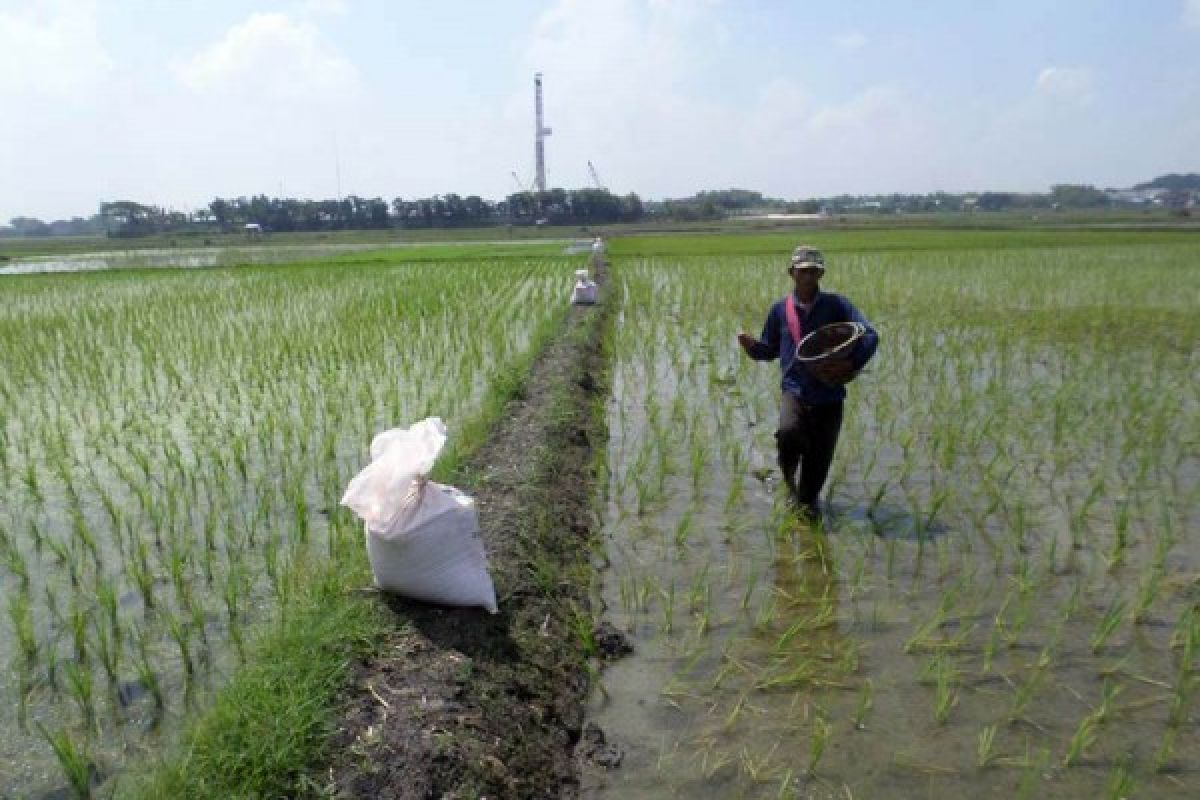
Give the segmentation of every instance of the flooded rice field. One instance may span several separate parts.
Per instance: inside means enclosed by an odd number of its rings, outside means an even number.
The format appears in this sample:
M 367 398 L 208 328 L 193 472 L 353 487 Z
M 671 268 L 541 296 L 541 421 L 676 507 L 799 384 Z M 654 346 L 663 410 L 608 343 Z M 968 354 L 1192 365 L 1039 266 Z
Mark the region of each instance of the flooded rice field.
M 452 429 L 473 415 L 488 387 L 563 310 L 561 298 L 573 266 L 565 261 L 533 260 L 499 266 L 485 261 L 452 261 L 431 269 L 406 264 L 328 265 L 170 273 L 113 272 L 21 278 L 5 283 L 0 316 L 0 583 L 5 603 L 0 635 L 0 797 L 40 797 L 72 786 L 113 785 L 130 766 L 153 760 L 240 663 L 257 631 L 285 612 L 306 564 L 334 562 L 362 549 L 361 526 L 336 506 L 346 483 L 362 466 L 373 434 L 434 412 Z M 496 301 L 480 310 L 479 291 Z M 470 306 L 473 326 L 459 324 Z
M 603 669 L 590 714 L 624 755 L 621 766 L 588 777 L 587 797 L 1193 797 L 1200 793 L 1200 716 L 1195 700 L 1200 653 L 1200 396 L 1194 377 L 1200 364 L 1200 279 L 1196 246 L 1144 246 L 831 256 L 823 288 L 847 294 L 881 330 L 880 352 L 851 388 L 841 442 L 826 491 L 828 514 L 815 531 L 788 512 L 774 467 L 779 367 L 745 359 L 733 338 L 739 329 L 758 333 L 770 304 L 789 287 L 781 260 L 733 256 L 617 259 L 612 290 L 621 305 L 613 337 L 613 391 L 603 515 L 609 562 L 597 593 L 601 613 L 629 634 L 635 653 Z
M 588 251 L 591 240 L 584 242 L 562 239 L 510 240 L 499 241 L 439 242 L 401 242 L 298 244 L 261 244 L 234 246 L 151 248 L 121 250 L 117 249 L 87 253 L 23 256 L 0 259 L 0 276 L 8 275 L 146 268 L 198 268 L 245 265 L 277 264 L 328 259 L 372 251 L 405 250 L 468 245 L 472 247 L 494 245 L 508 247 L 559 245 L 567 255 Z

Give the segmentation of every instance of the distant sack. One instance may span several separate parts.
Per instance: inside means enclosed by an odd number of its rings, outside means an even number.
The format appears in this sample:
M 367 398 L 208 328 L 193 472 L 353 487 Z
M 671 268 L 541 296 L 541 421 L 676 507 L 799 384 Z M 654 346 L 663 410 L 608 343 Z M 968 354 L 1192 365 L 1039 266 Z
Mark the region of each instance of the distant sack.
M 573 289 L 571 300 L 572 304 L 586 304 L 584 305 L 596 304 L 597 286 L 594 282 L 590 281 L 580 281 L 576 283 Z

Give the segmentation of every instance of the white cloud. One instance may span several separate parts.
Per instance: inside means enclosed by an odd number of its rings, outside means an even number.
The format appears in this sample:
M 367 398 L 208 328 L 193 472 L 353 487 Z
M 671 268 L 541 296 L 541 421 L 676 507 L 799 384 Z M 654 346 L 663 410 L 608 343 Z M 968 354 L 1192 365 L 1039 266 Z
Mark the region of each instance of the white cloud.
M 201 93 L 263 95 L 294 99 L 352 91 L 358 85 L 358 72 L 354 65 L 325 42 L 316 24 L 277 13 L 257 13 L 230 28 L 222 38 L 188 59 L 174 64 L 173 69 L 179 80 L 194 91 Z
M 681 196 L 720 186 L 740 186 L 788 197 L 802 197 L 847 190 L 870 190 L 930 185 L 942 175 L 933 173 L 943 136 L 918 104 L 899 87 L 882 85 L 862 88 L 849 95 L 821 97 L 805 84 L 801 67 L 795 74 L 764 75 L 740 94 L 716 95 L 694 78 L 721 57 L 708 33 L 719 21 L 693 5 L 686 16 L 661 14 L 661 4 L 622 0 L 597 7 L 575 0 L 560 0 L 541 20 L 525 52 L 528 65 L 546 72 L 547 117 L 556 130 L 546 146 L 551 185 L 585 185 L 587 160 L 592 159 L 615 191 L 639 190 L 650 198 Z M 510 105 L 522 125 L 515 135 L 528 139 L 530 95 L 523 92 Z
M 346 14 L 349 9 L 349 5 L 348 0 L 305 0 L 302 10 L 305 15 L 316 16 L 341 16 Z
M 859 131 L 865 129 L 875 130 L 882 134 L 886 133 L 888 125 L 893 124 L 904 116 L 904 103 L 901 93 L 892 87 L 877 86 L 867 89 L 843 104 L 820 109 L 812 118 L 811 126 L 814 131 L 834 133 Z
M 799 197 L 845 192 L 869 192 L 912 187 L 939 186 L 946 180 L 945 133 L 931 121 L 933 116 L 901 88 L 887 85 L 870 86 L 851 96 L 820 104 L 813 103 L 801 85 L 779 79 L 762 89 L 752 104 L 742 111 L 748 121 L 739 148 L 740 168 L 754 187 L 778 196 Z
M 1036 90 L 1054 98 L 1084 104 L 1090 103 L 1094 96 L 1093 78 L 1090 69 L 1071 67 L 1047 67 L 1040 72 L 1035 82 Z
M 1184 4 L 1182 16 L 1182 20 L 1185 27 L 1200 29 L 1200 0 L 1184 0 Z
M 0 96 L 18 94 L 67 97 L 85 95 L 103 83 L 113 68 L 112 60 L 98 38 L 95 2 L 59 0 L 25 5 L 18 11 L 0 11 Z
M 858 31 L 852 31 L 835 36 L 833 39 L 834 44 L 839 48 L 851 51 L 855 51 L 863 48 L 868 42 L 867 36 Z
M 592 159 L 616 190 L 638 184 L 666 187 L 673 181 L 680 191 L 692 170 L 686 164 L 693 160 L 713 160 L 706 148 L 715 141 L 715 130 L 724 124 L 718 115 L 688 95 L 684 84 L 698 58 L 687 32 L 708 25 L 703 6 L 675 2 L 614 0 L 599 5 L 575 0 L 561 0 L 540 16 L 523 55 L 529 72 L 545 71 L 547 120 L 556 130 L 547 147 L 549 181 L 556 185 L 587 185 L 586 161 Z M 517 135 L 522 139 L 531 108 L 531 91 L 524 89 L 510 101 L 508 116 L 519 125 Z M 532 174 L 530 164 L 517 172 Z

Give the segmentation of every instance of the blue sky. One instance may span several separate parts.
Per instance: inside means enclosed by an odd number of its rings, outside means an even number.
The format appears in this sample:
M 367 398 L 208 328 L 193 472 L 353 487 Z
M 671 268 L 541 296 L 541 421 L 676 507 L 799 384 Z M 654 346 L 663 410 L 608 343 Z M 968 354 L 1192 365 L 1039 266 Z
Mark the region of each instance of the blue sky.
M 1121 187 L 1166 172 L 1200 172 L 1200 0 L 1057 2 L 785 2 L 781 0 L 509 0 L 505 2 L 410 2 L 406 0 L 290 0 L 278 2 L 160 0 L 0 0 L 0 221 L 21 214 L 50 218 L 93 213 L 101 200 L 130 199 L 183 209 L 202 206 L 214 197 L 263 193 L 318 198 L 347 194 L 414 197 L 453 191 L 499 199 L 533 174 L 532 74 L 545 74 L 549 184 L 588 186 L 588 159 L 611 189 L 654 199 L 733 185 L 787 198 L 853 193 L 994 190 L 1036 191 L 1064 181 Z

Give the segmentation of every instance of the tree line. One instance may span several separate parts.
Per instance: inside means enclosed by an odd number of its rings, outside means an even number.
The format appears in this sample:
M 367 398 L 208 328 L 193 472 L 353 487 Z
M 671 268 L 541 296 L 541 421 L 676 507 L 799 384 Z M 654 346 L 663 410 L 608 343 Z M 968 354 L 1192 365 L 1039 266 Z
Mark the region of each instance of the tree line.
M 133 237 L 153 234 L 243 230 L 248 225 L 270 232 L 479 227 L 494 225 L 597 225 L 653 219 L 670 221 L 713 220 L 741 214 L 768 212 L 815 214 L 953 212 L 1091 209 L 1153 204 L 1186 213 L 1200 202 L 1200 174 L 1168 174 L 1134 186 L 1132 191 L 1154 192 L 1154 196 L 1128 197 L 1129 190 L 1100 189 L 1087 184 L 1059 184 L 1044 192 L 1020 193 L 991 191 L 958 193 L 940 192 L 917 194 L 841 195 L 793 201 L 767 197 L 760 192 L 737 188 L 701 191 L 689 197 L 644 203 L 636 193 L 619 196 L 600 188 L 516 192 L 495 203 L 476 195 L 442 194 L 424 198 L 365 198 L 353 195 L 337 199 L 313 200 L 265 196 L 217 198 L 202 209 L 186 213 L 131 201 L 104 202 L 96 215 L 44 222 L 34 217 L 16 217 L 0 229 L 0 236 L 101 235 Z
M 252 228 L 275 232 L 482 227 L 492 225 L 578 224 L 592 225 L 639 221 L 645 213 L 638 194 L 616 195 L 605 189 L 551 189 L 539 192 L 525 191 L 512 194 L 497 203 L 475 195 L 462 196 L 452 193 L 412 199 L 397 197 L 388 202 L 380 197 L 366 198 L 353 195 L 338 199 L 314 200 L 257 195 L 252 197 L 216 198 L 202 209 L 187 213 L 126 200 L 102 203 L 96 216 L 48 223 L 29 217 L 16 217 L 7 231 L 0 227 L 0 233 L 24 236 L 84 234 L 106 234 L 113 237 L 133 237 L 160 234 L 214 231 L 231 232 Z
M 1081 210 L 1132 207 L 1153 205 L 1184 212 L 1200 202 L 1200 175 L 1166 175 L 1128 190 L 1102 189 L 1086 184 L 1060 184 L 1052 186 L 1049 192 L 1032 192 L 1024 193 L 991 191 L 952 193 L 948 192 L 853 195 L 846 194 L 795 201 L 766 197 L 760 193 L 741 189 L 731 189 L 699 192 L 689 197 L 663 200 L 647 205 L 647 213 L 652 217 L 686 220 L 712 220 L 734 215 L 765 212 L 802 214 L 976 212 L 1043 210 Z M 1131 198 L 1130 191 L 1141 194 Z

